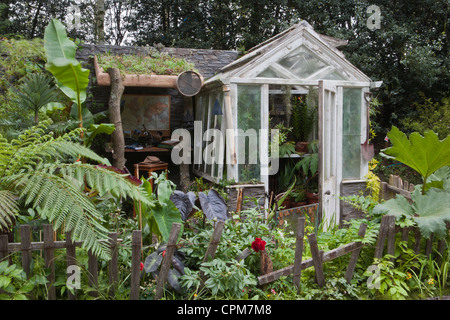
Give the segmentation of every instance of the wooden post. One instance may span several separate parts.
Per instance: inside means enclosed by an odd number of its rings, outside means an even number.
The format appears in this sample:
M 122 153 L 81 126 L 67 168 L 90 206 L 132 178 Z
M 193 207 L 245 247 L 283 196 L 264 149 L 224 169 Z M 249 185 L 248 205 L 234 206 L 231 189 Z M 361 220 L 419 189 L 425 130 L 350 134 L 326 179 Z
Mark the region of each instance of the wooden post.
M 113 232 L 115 233 L 110 233 L 108 234 L 110 246 L 111 254 L 111 259 L 109 262 L 108 274 L 109 278 L 109 283 L 111 286 L 109 292 L 109 296 L 114 296 L 116 287 L 118 282 L 118 256 L 117 237 L 117 233 Z
M 96 256 L 89 250 L 88 253 L 88 275 L 89 287 L 97 289 L 98 287 L 98 261 Z M 98 297 L 98 292 L 96 291 L 92 291 L 88 294 L 93 297 Z
M 66 255 L 67 267 L 74 265 L 76 266 L 77 265 L 76 260 L 76 250 L 75 245 L 72 240 L 70 231 L 69 233 L 68 231 L 66 234 Z M 76 288 L 73 288 L 74 292 L 73 294 L 69 289 L 68 292 L 68 296 L 69 300 L 75 300 L 76 298 Z
M 140 272 L 141 252 L 142 234 L 142 230 L 134 230 L 132 234 L 132 258 L 131 273 L 130 296 L 130 300 L 139 300 L 139 294 Z
M 176 244 L 178 239 L 179 232 L 181 228 L 181 223 L 173 223 L 166 248 L 166 252 L 164 256 L 159 274 L 157 278 L 156 294 L 154 300 L 158 300 L 162 298 L 164 287 L 164 283 L 167 277 L 171 264 L 172 257 L 174 253 Z
M 7 258 L 9 254 L 8 249 L 8 235 L 6 234 L 1 234 L 0 237 L 0 261 L 1 261 Z
M 220 240 L 221 236 L 225 223 L 224 221 L 218 221 L 215 226 L 215 228 L 208 247 L 204 257 L 203 262 L 204 262 L 208 261 L 211 257 L 212 260 L 214 258 L 217 247 Z M 204 272 L 200 270 L 199 278 L 200 276 L 201 282 L 200 288 L 203 288 L 205 280 L 204 277 Z
M 28 225 L 21 225 L 20 228 L 21 249 L 22 255 L 22 267 L 27 276 L 28 280 L 30 277 L 30 270 L 32 257 L 31 254 L 31 227 Z
M 309 240 L 312 257 L 314 268 L 315 266 L 316 279 L 319 286 L 319 287 L 323 287 L 325 284 L 324 276 L 322 266 L 322 255 L 318 248 L 317 241 L 315 233 L 308 235 L 308 240 Z
M 444 239 L 440 239 L 438 242 L 438 250 L 439 254 L 437 258 L 438 263 L 440 264 L 442 262 L 442 258 L 445 250 L 446 244 L 445 240 Z
M 243 193 L 244 188 L 237 188 L 236 187 L 237 195 L 236 213 L 240 212 L 242 209 L 243 195 L 244 191 Z
M 376 245 L 375 251 L 374 258 L 379 259 L 383 256 L 383 252 L 387 233 L 388 225 L 387 215 L 386 215 L 382 217 L 382 219 Z
M 414 251 L 417 255 L 418 254 L 420 253 L 421 235 L 420 230 L 417 226 L 414 231 L 415 237 Z
M 54 234 L 53 229 L 51 224 L 43 224 L 44 259 L 46 268 L 50 269 L 50 273 L 47 277 L 48 282 L 48 300 L 56 300 L 56 294 L 55 287 L 52 285 L 55 281 L 55 275 L 54 252 Z
M 391 255 L 392 257 L 395 253 L 395 220 L 396 220 L 395 216 L 391 215 L 387 215 L 388 222 L 387 237 L 387 254 Z M 391 258 L 391 261 L 394 262 L 394 258 Z
M 113 146 L 113 152 L 112 156 L 113 160 L 113 165 L 119 169 L 123 169 L 126 161 L 125 156 L 125 144 L 122 126 L 120 111 L 120 107 L 121 99 L 124 89 L 120 72 L 117 68 L 109 68 L 108 71 L 111 81 L 111 89 L 109 103 L 109 119 L 112 124 L 114 124 L 115 128 L 114 132 L 111 135 Z
M 357 261 L 358 257 L 363 246 L 361 243 L 361 246 L 356 249 L 352 252 L 348 266 L 346 271 L 345 278 L 350 285 L 351 280 L 353 276 Z M 364 237 L 367 229 L 367 224 L 363 223 L 361 223 L 358 233 L 358 236 L 363 237 Z
M 300 292 L 301 264 L 302 265 L 303 243 L 304 235 L 305 217 L 298 217 L 297 222 L 296 246 L 295 253 L 294 263 L 293 276 L 293 282 L 294 284 L 297 288 L 297 292 Z
M 434 233 L 431 233 L 430 238 L 426 240 L 426 243 L 425 254 L 427 257 L 427 258 L 431 255 L 432 251 L 433 242 L 434 238 Z

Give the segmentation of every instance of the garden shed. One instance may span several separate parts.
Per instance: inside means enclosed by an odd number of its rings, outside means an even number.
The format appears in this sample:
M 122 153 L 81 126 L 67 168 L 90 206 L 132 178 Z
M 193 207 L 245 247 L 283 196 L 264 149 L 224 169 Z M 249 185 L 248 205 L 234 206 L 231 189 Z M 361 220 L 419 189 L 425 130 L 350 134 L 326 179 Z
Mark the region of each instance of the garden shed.
M 351 209 L 345 208 L 339 197 L 365 188 L 364 176 L 368 173 L 368 158 L 366 153 L 368 134 L 368 109 L 370 101 L 370 90 L 380 86 L 381 82 L 374 82 L 349 62 L 337 48 L 348 42 L 317 34 L 306 21 L 302 21 L 248 51 L 245 55 L 222 68 L 217 74 L 206 80 L 202 89 L 195 99 L 195 120 L 202 124 L 202 139 L 194 139 L 194 154 L 198 154 L 193 168 L 193 172 L 211 181 L 233 180 L 237 182 L 257 181 L 264 184 L 265 192 L 269 193 L 270 176 L 277 174 L 278 155 L 271 142 L 274 137 L 269 134 L 277 117 L 290 117 L 289 104 L 284 104 L 284 110 L 277 109 L 276 101 L 283 101 L 283 94 L 306 99 L 311 108 L 317 107 L 317 115 L 312 132 L 308 136 L 309 141 L 318 140 L 318 168 L 319 218 L 330 223 L 338 224 L 343 220 L 351 218 Z M 204 148 L 224 140 L 224 149 L 217 148 L 209 161 L 198 155 L 206 155 L 210 150 Z M 222 131 L 222 135 L 215 134 Z M 305 154 L 299 158 L 309 156 Z

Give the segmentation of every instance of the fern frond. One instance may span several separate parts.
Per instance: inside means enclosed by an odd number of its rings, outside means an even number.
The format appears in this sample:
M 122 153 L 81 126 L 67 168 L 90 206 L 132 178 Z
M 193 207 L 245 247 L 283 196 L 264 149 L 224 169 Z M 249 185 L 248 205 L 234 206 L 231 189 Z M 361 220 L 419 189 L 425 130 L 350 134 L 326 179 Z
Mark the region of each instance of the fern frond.
M 15 174 L 26 168 L 27 169 L 34 167 L 41 162 L 45 162 L 46 159 L 61 160 L 69 158 L 73 161 L 81 157 L 104 164 L 109 164 L 108 159 L 99 156 L 95 152 L 79 143 L 79 130 L 75 130 L 60 137 L 54 139 L 52 133 L 39 135 L 43 132 L 42 127 L 36 126 L 33 130 L 29 130 L 23 135 L 9 144 L 5 143 L 6 149 L 10 151 L 4 155 L 4 161 L 0 162 L 0 176 Z
M 49 169 L 45 170 L 35 170 L 30 173 L 22 173 L 5 178 L 14 189 L 18 191 L 21 198 L 23 198 L 25 205 L 31 205 L 33 208 L 40 207 L 43 217 L 48 219 L 54 226 L 55 231 L 63 226 L 65 232 L 71 231 L 74 239 L 83 240 L 83 246 L 98 256 L 104 259 L 110 259 L 110 254 L 109 249 L 105 243 L 99 240 L 107 238 L 108 230 L 102 226 L 102 214 L 96 209 L 95 205 L 88 196 L 62 177 L 52 174 Z
M 76 163 L 72 164 L 62 164 L 58 165 L 60 174 L 67 179 L 75 179 L 83 184 L 83 181 L 92 192 L 97 192 L 101 197 L 108 193 L 110 193 L 116 197 L 124 198 L 129 197 L 134 200 L 143 202 L 149 205 L 152 205 L 147 198 L 142 195 L 141 189 L 140 185 L 137 185 L 130 179 L 128 174 L 120 174 L 107 168 L 100 166 L 95 166 L 84 163 Z
M 0 190 L 0 231 L 2 228 L 7 229 L 11 226 L 14 216 L 18 213 L 18 208 L 16 199 L 16 195 L 8 190 Z

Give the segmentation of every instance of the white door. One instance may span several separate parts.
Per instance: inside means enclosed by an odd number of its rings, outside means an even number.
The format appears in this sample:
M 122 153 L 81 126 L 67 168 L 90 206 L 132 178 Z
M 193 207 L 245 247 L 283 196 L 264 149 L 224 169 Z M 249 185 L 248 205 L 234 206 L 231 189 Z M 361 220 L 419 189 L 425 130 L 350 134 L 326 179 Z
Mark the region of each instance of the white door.
M 318 115 L 319 135 L 319 217 L 321 216 L 325 231 L 339 223 L 340 217 L 340 190 L 341 176 L 342 140 L 341 136 L 342 122 L 342 87 L 338 87 L 331 81 L 324 81 L 320 80 L 319 85 L 318 99 L 319 105 Z

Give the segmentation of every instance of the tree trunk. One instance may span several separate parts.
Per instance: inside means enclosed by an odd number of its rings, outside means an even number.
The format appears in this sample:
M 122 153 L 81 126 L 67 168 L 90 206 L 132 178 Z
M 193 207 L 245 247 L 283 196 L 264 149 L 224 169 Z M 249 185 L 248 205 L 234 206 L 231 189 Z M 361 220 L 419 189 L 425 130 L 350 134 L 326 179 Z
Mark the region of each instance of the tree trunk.
M 95 6 L 95 38 L 96 44 L 104 44 L 105 42 L 104 22 L 105 18 L 105 5 L 104 0 L 97 0 Z
M 109 116 L 110 122 L 114 124 L 115 128 L 114 132 L 111 135 L 113 147 L 113 165 L 122 170 L 125 166 L 126 158 L 125 160 L 124 152 L 125 144 L 123 132 L 120 111 L 120 105 L 121 99 L 124 89 L 121 78 L 120 71 L 116 68 L 107 69 L 111 79 L 111 88 L 109 104 Z

